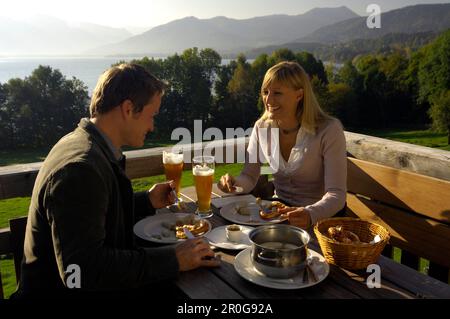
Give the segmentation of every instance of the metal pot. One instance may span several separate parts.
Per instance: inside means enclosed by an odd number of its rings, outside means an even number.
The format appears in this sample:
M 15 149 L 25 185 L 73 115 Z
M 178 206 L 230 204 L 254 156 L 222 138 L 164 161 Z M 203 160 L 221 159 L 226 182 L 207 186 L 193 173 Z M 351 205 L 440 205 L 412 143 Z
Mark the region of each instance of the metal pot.
M 270 277 L 279 278 L 289 278 L 293 277 L 297 274 L 304 268 L 307 257 L 307 245 L 310 240 L 309 234 L 304 230 L 294 226 L 277 224 L 257 227 L 249 233 L 249 237 L 252 243 L 252 251 L 251 255 L 253 264 L 257 270 Z

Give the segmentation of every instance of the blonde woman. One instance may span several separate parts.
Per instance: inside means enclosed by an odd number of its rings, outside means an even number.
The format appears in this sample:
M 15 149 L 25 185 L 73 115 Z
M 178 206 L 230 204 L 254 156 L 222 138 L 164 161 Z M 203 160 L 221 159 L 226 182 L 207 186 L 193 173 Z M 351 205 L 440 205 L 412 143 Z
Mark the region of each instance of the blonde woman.
M 261 89 L 261 93 L 265 108 L 264 115 L 256 122 L 252 132 L 247 150 L 245 167 L 237 178 L 227 174 L 221 177 L 218 186 L 224 192 L 234 192 L 239 186 L 243 193 L 249 193 L 255 186 L 259 177 L 262 164 L 269 163 L 273 173 L 276 198 L 290 206 L 280 211 L 287 215 L 290 223 L 298 227 L 307 228 L 324 218 L 331 217 L 344 207 L 346 198 L 346 178 L 347 174 L 346 157 L 346 144 L 342 126 L 340 121 L 325 114 L 320 107 L 312 89 L 309 77 L 300 65 L 294 62 L 280 62 L 266 72 Z

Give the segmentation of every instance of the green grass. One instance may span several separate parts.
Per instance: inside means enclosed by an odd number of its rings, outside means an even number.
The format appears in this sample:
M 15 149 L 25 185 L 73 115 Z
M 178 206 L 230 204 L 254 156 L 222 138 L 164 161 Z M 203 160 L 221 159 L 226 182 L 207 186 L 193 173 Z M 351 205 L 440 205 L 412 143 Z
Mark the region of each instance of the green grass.
M 3 200 L 0 200 L 0 228 L 9 227 L 9 219 L 27 215 L 30 202 L 30 197 L 22 197 Z M 6 299 L 14 292 L 16 288 L 15 274 L 12 256 L 0 256 L 0 268 L 5 296 Z M 149 177 L 136 179 L 132 180 L 132 184 L 134 191 L 143 191 L 149 189 L 153 184 L 165 181 L 165 176 L 163 175 Z M 243 164 L 228 164 L 215 167 L 215 181 L 218 181 L 219 177 L 227 173 L 235 176 L 239 174 L 243 167 Z M 181 187 L 193 186 L 193 179 L 191 171 L 183 171 Z
M 153 184 L 163 182 L 166 180 L 165 175 L 158 175 L 150 177 L 140 178 L 132 180 L 132 185 L 135 192 L 140 191 L 148 190 Z M 216 166 L 215 169 L 214 179 L 216 183 L 222 175 L 228 173 L 234 176 L 239 175 L 239 174 L 243 167 L 243 164 L 228 164 L 226 165 Z M 186 187 L 194 185 L 193 177 L 191 171 L 183 171 L 181 183 L 181 187 Z
M 9 298 L 11 294 L 15 291 L 16 287 L 16 282 L 14 265 L 13 261 L 12 256 L 0 256 L 0 267 L 3 285 L 4 298 Z
M 413 131 L 407 130 L 368 130 L 366 131 L 361 131 L 360 133 L 379 137 L 402 142 L 424 146 L 434 148 L 450 151 L 450 145 L 446 143 L 448 142 L 448 138 L 446 133 L 440 133 L 434 132 L 430 130 L 417 130 Z
M 30 197 L 19 197 L 10 199 L 0 200 L 0 228 L 9 227 L 9 219 L 27 215 L 30 202 Z
M 43 148 L 41 149 L 20 149 L 12 151 L 0 150 L 0 166 L 3 166 L 15 164 L 22 164 L 35 162 L 39 162 L 44 160 L 50 149 L 48 148 Z

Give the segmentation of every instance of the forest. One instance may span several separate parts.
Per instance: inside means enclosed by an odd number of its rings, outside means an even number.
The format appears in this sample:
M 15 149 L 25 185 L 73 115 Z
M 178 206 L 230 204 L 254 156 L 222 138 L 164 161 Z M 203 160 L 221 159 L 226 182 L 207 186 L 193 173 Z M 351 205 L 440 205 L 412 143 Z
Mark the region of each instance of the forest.
M 218 127 L 225 132 L 225 128 L 251 127 L 263 111 L 260 90 L 263 77 L 268 68 L 282 60 L 297 61 L 309 74 L 321 106 L 330 114 L 340 119 L 346 128 L 355 131 L 362 129 L 376 129 L 415 126 L 428 126 L 434 130 L 447 133 L 450 141 L 450 29 L 416 50 L 391 50 L 387 53 L 360 54 L 348 60 L 342 65 L 326 64 L 309 52 L 295 52 L 286 48 L 279 49 L 270 54 L 260 54 L 250 63 L 242 53 L 228 64 L 221 64 L 222 58 L 214 49 L 191 48 L 163 59 L 145 58 L 131 61 L 141 65 L 168 84 L 152 138 L 170 139 L 171 131 L 178 127 L 193 128 L 194 120 L 202 120 L 203 128 Z M 0 149 L 9 150 L 24 148 L 35 148 L 53 145 L 61 137 L 74 129 L 81 117 L 88 116 L 89 95 L 86 85 L 76 78 L 68 79 L 58 70 L 47 66 L 40 66 L 24 79 L 16 78 L 0 85 Z

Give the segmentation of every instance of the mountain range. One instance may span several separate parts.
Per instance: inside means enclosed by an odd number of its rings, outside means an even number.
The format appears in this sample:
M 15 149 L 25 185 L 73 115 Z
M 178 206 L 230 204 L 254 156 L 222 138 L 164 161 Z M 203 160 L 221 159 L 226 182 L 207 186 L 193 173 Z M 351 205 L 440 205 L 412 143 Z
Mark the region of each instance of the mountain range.
M 450 3 L 410 6 L 381 13 L 381 29 L 369 29 L 366 24 L 367 17 L 361 17 L 344 6 L 332 8 L 316 8 L 300 15 L 272 15 L 239 20 L 221 16 L 208 19 L 199 19 L 195 17 L 188 17 L 170 22 L 134 36 L 125 29 L 107 27 L 93 24 L 70 25 L 60 19 L 40 16 L 26 22 L 20 22 L 0 17 L 0 55 L 68 54 L 99 55 L 135 55 L 166 56 L 193 47 L 204 48 L 208 47 L 216 50 L 223 56 L 231 56 L 241 52 L 266 52 L 280 47 L 303 48 L 307 49 L 320 47 L 325 48 L 334 44 L 369 39 L 379 39 L 391 34 L 437 33 L 450 28 Z
M 240 20 L 227 18 L 222 16 L 209 19 L 199 19 L 195 17 L 186 17 L 154 28 L 142 34 L 138 35 L 116 44 L 104 46 L 88 52 L 92 54 L 130 54 L 139 53 L 144 54 L 148 53 L 171 54 L 175 52 L 180 52 L 191 47 L 205 48 L 210 47 L 222 53 L 234 52 L 274 44 L 280 44 L 306 35 L 324 26 L 359 16 L 345 6 L 335 8 L 316 8 L 299 15 L 272 15 Z
M 26 22 L 9 19 L 10 18 L 0 17 L 0 55 L 47 55 L 70 54 L 81 54 L 87 50 L 100 45 L 118 42 L 132 36 L 132 34 L 124 29 L 108 27 L 89 23 L 81 23 L 77 25 L 72 25 L 60 19 L 42 15 L 37 15 L 27 20 Z
M 367 17 L 359 17 L 343 21 L 323 27 L 304 37 L 299 37 L 295 42 L 309 42 L 330 43 L 343 42 L 358 39 L 363 39 L 378 38 L 385 35 L 393 33 L 407 33 L 407 34 L 431 31 L 436 32 L 442 31 L 450 28 L 450 3 L 445 4 L 416 5 L 394 10 L 381 14 L 381 28 L 369 29 L 366 24 Z

